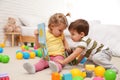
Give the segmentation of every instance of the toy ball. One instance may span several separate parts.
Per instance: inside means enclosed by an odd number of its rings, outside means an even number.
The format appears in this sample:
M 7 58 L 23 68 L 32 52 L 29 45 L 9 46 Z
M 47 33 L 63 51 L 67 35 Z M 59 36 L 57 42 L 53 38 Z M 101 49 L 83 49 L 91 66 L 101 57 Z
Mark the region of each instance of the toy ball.
M 21 48 L 22 50 L 25 49 L 25 45 L 22 45 Z
M 32 52 L 34 50 L 28 50 L 28 52 Z
M 40 57 L 41 59 L 42 55 L 42 49 L 38 49 L 36 52 L 36 56 Z
M 37 48 L 37 46 L 34 46 L 35 51 Z
M 25 59 L 29 59 L 30 58 L 30 54 L 27 52 L 23 52 L 23 58 Z
M 105 68 L 101 66 L 97 66 L 94 70 L 95 74 L 95 76 L 99 77 L 103 77 L 105 72 Z
M 82 72 L 82 75 L 80 75 L 84 78 L 85 78 L 87 74 L 85 73 L 87 72 Z
M 8 63 L 10 59 L 9 56 L 5 55 L 3 55 L 2 60 L 3 63 Z
M 22 52 L 25 52 L 27 50 L 23 49 L 22 48 Z
M 75 68 L 70 71 L 70 72 L 72 75 L 72 77 L 78 76 L 82 76 L 82 73 L 79 69 Z
M 23 54 L 20 52 L 19 51 L 16 55 L 17 60 L 18 59 L 22 59 L 23 58 Z
M 24 46 L 25 50 L 29 50 L 29 46 L 25 46 L 25 48 Z
M 106 80 L 116 80 L 116 72 L 110 69 L 108 70 L 106 70 L 104 75 L 105 79 Z
M 73 80 L 84 80 L 81 76 L 77 76 L 72 79 Z
M 35 52 L 30 52 L 30 58 L 35 58 L 36 55 Z
M 97 77 L 93 78 L 93 80 L 104 80 L 104 79 L 100 77 Z
M 3 48 L 0 47 L 0 53 L 2 53 L 3 52 Z
M 1 42 L 0 47 L 4 48 L 6 46 L 4 45 L 6 44 L 2 43 Z
M 0 63 L 2 60 L 3 55 L 0 55 Z

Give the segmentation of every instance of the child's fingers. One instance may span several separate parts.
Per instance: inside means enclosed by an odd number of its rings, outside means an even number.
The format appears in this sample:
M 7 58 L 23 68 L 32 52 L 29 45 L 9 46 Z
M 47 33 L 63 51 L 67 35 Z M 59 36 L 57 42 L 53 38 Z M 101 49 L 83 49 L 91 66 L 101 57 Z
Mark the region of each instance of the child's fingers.
M 38 35 L 38 31 L 37 28 L 34 32 L 35 35 Z
M 70 48 L 68 48 L 67 51 L 68 53 L 72 53 L 72 49 Z

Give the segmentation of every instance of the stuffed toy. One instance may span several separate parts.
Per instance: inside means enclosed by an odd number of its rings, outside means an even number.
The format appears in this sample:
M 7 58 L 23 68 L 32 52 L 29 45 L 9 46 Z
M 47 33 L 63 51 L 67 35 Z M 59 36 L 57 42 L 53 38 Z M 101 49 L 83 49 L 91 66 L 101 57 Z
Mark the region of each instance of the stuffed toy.
M 4 27 L 4 33 L 9 32 L 20 32 L 21 34 L 21 27 L 16 25 L 16 20 L 14 18 L 10 17 L 8 17 L 8 19 L 7 23 Z M 18 37 L 20 36 L 16 35 L 14 37 L 15 41 L 15 45 L 17 45 L 19 40 L 18 41 L 19 38 Z M 11 35 L 6 35 L 8 38 L 11 43 Z
M 4 26 L 4 32 L 21 32 L 21 27 L 16 25 L 16 20 L 14 18 L 10 17 L 9 16 L 7 24 Z

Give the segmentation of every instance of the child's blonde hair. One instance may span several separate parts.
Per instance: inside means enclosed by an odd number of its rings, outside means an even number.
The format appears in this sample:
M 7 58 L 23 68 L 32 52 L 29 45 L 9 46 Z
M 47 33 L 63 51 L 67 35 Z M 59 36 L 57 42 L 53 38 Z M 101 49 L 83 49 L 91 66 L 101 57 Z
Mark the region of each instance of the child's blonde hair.
M 56 13 L 50 17 L 48 25 L 49 29 L 51 29 L 51 24 L 58 25 L 60 25 L 62 23 L 67 27 L 68 26 L 68 22 L 66 17 L 67 16 L 70 16 L 68 12 L 66 15 L 66 16 L 64 14 L 60 13 Z

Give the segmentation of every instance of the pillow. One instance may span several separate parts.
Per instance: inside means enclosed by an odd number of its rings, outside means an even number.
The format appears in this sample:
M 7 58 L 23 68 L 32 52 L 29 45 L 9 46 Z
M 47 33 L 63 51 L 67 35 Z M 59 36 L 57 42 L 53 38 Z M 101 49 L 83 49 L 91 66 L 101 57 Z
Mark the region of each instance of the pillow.
M 30 27 L 34 26 L 32 27 L 39 25 L 37 24 L 41 23 L 41 21 L 39 17 L 35 16 L 28 15 L 30 16 L 26 15 L 23 15 L 19 17 L 20 21 L 24 24 L 22 25 L 28 26 L 32 26 Z
M 120 30 L 120 26 L 116 25 L 112 25 L 100 24 L 95 24 L 97 25 L 90 26 L 90 29 L 89 36 L 97 41 L 101 42 L 102 43 L 106 46 L 107 46 L 115 52 L 116 53 L 112 55 L 116 56 L 119 56 L 120 58 L 120 48 L 119 50 L 120 46 L 120 36 L 119 38 Z

